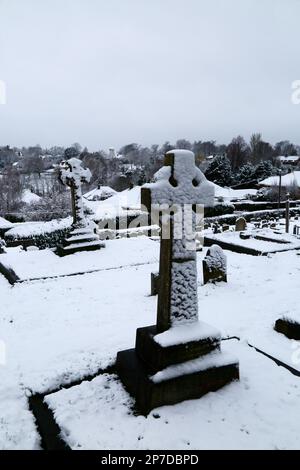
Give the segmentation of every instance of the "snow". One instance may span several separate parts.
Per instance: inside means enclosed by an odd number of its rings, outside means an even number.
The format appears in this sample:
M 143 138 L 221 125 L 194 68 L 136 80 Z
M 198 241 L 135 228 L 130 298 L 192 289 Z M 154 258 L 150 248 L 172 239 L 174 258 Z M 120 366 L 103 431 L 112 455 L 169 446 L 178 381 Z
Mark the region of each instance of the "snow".
M 117 217 L 126 215 L 128 208 L 134 211 L 138 214 L 141 209 L 141 187 L 137 186 L 133 188 L 125 190 L 115 195 L 104 201 L 84 201 L 85 205 L 89 207 L 93 211 L 94 215 L 93 217 L 96 221 L 98 220 Z
M 7 220 L 2 217 L 0 217 L 0 230 L 5 230 L 13 227 L 15 225 L 13 224 Z
M 240 358 L 241 382 L 235 382 L 214 393 L 210 393 L 198 400 L 192 400 L 173 406 L 162 407 L 153 411 L 147 418 L 134 415 L 131 408 L 133 402 L 116 377 L 112 375 L 103 375 L 90 382 L 85 382 L 71 389 L 61 391 L 46 398 L 46 402 L 54 411 L 56 419 L 62 429 L 62 435 L 73 449 L 135 450 L 168 449 L 189 451 L 207 449 L 298 449 L 300 445 L 299 418 L 297 411 L 300 395 L 299 379 L 248 347 L 235 341 L 231 341 L 223 346 L 226 351 Z
M 91 209 L 94 215 L 93 218 L 96 220 L 106 219 L 118 216 L 125 216 L 129 209 L 130 210 L 135 211 L 138 216 L 141 209 L 141 186 L 135 186 L 134 188 L 125 190 L 103 201 L 97 201 L 87 200 L 85 194 L 84 204 Z M 229 202 L 232 200 L 246 199 L 248 194 L 253 195 L 257 194 L 257 190 L 248 189 L 246 190 L 236 190 L 229 188 L 223 188 L 213 183 L 209 183 L 214 189 L 215 193 L 214 194 L 215 198 L 223 197 L 225 201 Z M 160 170 L 159 174 L 162 178 L 164 170 L 164 173 L 168 179 L 170 176 L 170 170 L 167 166 Z M 211 204 L 210 197 L 209 199 L 209 204 Z
M 168 367 L 163 370 L 158 372 L 150 377 L 151 381 L 155 383 L 159 383 L 168 380 L 184 375 L 193 374 L 204 370 L 208 370 L 213 368 L 225 366 L 238 363 L 238 359 L 230 354 L 219 351 L 216 351 L 202 357 L 179 364 L 174 365 Z
M 49 249 L 37 251 L 25 251 L 19 252 L 14 249 L 8 249 L 6 254 L 1 255 L 0 262 L 3 265 L 12 269 L 21 280 L 63 276 L 107 269 L 115 269 L 125 266 L 159 261 L 159 245 L 145 236 L 129 239 L 111 240 L 106 242 L 106 248 L 95 252 L 80 252 L 61 258 Z
M 41 197 L 37 195 L 30 191 L 30 190 L 27 189 L 23 191 L 21 199 L 22 201 L 23 202 L 27 204 L 33 204 L 39 202 L 41 199 Z
M 20 239 L 24 238 L 37 236 L 57 231 L 58 230 L 62 230 L 70 227 L 73 220 L 69 217 L 64 219 L 59 220 L 55 219 L 48 222 L 29 222 L 14 224 L 14 227 L 6 232 L 6 234 Z
M 207 338 L 216 339 L 220 339 L 220 333 L 217 329 L 212 327 L 204 322 L 198 321 L 190 324 L 186 324 L 178 326 L 173 326 L 168 330 L 164 332 L 154 336 L 154 340 L 163 347 L 167 347 L 179 344 L 182 344 Z
M 250 195 L 256 195 L 257 191 L 257 189 L 242 189 L 238 190 L 230 188 L 224 188 L 214 183 L 215 194 L 215 198 L 222 198 L 227 202 L 238 200 L 248 199 L 247 196 Z
M 154 176 L 155 182 L 142 186 L 151 190 L 151 201 L 153 205 L 158 204 L 158 205 L 167 204 L 171 206 L 173 204 L 196 204 L 209 206 L 213 206 L 214 191 L 214 187 L 212 183 L 208 182 L 204 175 L 195 165 L 195 158 L 193 152 L 185 150 L 172 150 L 166 154 L 174 155 L 174 160 L 173 169 L 169 166 L 163 166 Z M 171 173 L 176 181 L 176 186 L 173 186 L 170 181 Z
M 170 302 L 171 324 L 174 326 L 181 323 L 198 321 L 198 307 L 196 287 L 197 285 L 197 267 L 196 260 L 190 260 L 192 261 L 178 262 L 173 261 L 171 268 L 171 285 Z
M 209 255 L 208 252 L 205 258 L 205 259 L 207 267 L 211 270 L 212 269 L 216 269 L 226 273 L 227 269 L 227 260 L 222 248 L 217 245 L 212 245 L 209 249 Z
M 111 197 L 116 194 L 118 193 L 110 187 L 108 186 L 101 186 L 90 191 L 83 195 L 84 199 L 88 200 L 89 201 L 98 201 L 105 200 Z
M 293 186 L 300 187 L 300 171 L 295 171 L 282 176 L 281 181 L 281 185 L 284 187 L 289 187 Z M 280 178 L 279 176 L 272 176 L 268 178 L 267 178 L 259 183 L 260 186 L 279 186 L 279 182 Z
M 270 229 L 260 229 L 254 230 L 243 232 L 250 235 L 250 239 L 240 239 L 240 232 L 233 232 L 229 231 L 216 234 L 211 233 L 207 233 L 207 236 L 211 239 L 232 244 L 254 249 L 263 253 L 268 253 L 291 250 L 300 249 L 300 239 L 290 234 L 276 234 Z M 260 240 L 255 238 L 255 236 L 263 237 L 271 239 L 275 241 Z
M 75 449 L 254 449 L 298 449 L 300 445 L 300 426 L 298 408 L 300 393 L 300 379 L 249 347 L 249 343 L 300 371 L 300 341 L 292 341 L 273 330 L 276 319 L 286 316 L 299 322 L 299 283 L 300 257 L 297 251 L 277 253 L 267 257 L 254 257 L 226 251 L 228 270 L 228 283 L 202 285 L 202 260 L 206 253 L 197 253 L 199 319 L 221 330 L 222 336 L 238 336 L 242 341 L 222 341 L 222 350 L 238 358 L 240 363 L 241 380 L 203 398 L 155 410 L 146 418 L 134 415 L 131 409 L 133 402 L 115 376 L 104 374 L 91 381 L 54 394 L 47 399 L 55 411 L 55 415 L 70 446 Z M 155 324 L 157 297 L 150 297 L 150 274 L 158 269 L 158 244 L 144 237 L 135 239 L 118 240 L 107 242 L 107 248 L 99 251 L 102 270 L 89 274 L 17 284 L 13 287 L 0 275 L 0 340 L 5 343 L 7 361 L 5 365 L 0 365 L 0 449 L 36 449 L 39 444 L 39 437 L 26 398 L 28 392 L 49 392 L 103 369 L 115 362 L 117 351 L 134 347 L 136 328 Z M 73 267 L 90 267 L 95 253 L 80 253 L 62 259 L 68 268 L 61 267 L 62 273 Z M 45 250 L 31 253 L 35 258 L 33 268 L 47 273 Z M 9 251 L 22 259 L 24 252 Z M 35 273 L 27 267 L 27 276 Z M 72 265 L 66 258 L 73 258 Z

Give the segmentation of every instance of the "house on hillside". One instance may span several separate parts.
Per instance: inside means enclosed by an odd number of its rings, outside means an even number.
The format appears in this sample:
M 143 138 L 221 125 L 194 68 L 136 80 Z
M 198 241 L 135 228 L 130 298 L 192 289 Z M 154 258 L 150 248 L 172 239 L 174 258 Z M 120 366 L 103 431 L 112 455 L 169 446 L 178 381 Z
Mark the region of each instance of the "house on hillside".
M 90 191 L 83 196 L 86 200 L 91 201 L 103 201 L 117 194 L 117 192 L 110 187 L 108 186 L 104 186 L 98 185 L 98 187 Z
M 297 154 L 296 156 L 279 156 L 278 159 L 282 165 L 288 165 L 297 166 L 300 162 L 300 158 Z

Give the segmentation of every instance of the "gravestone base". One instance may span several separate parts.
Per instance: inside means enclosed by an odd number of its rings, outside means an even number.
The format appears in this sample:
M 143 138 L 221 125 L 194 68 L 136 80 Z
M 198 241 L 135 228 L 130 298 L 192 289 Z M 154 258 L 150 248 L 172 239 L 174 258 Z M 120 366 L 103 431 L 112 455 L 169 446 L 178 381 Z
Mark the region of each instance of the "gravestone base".
M 98 250 L 106 246 L 90 228 L 81 228 L 79 229 L 74 229 L 69 233 L 68 237 L 64 240 L 62 244 L 57 247 L 56 254 L 61 257 L 79 252 L 86 251 L 93 251 Z
M 135 349 L 126 350 L 118 353 L 116 366 L 119 377 L 130 394 L 135 398 L 137 410 L 146 416 L 154 408 L 165 405 L 171 405 L 185 400 L 199 398 L 208 392 L 215 391 L 232 381 L 239 378 L 239 369 L 238 362 L 234 359 L 225 357 L 221 351 L 221 339 L 217 330 L 212 330 L 211 336 L 174 343 L 170 342 L 163 346 L 161 342 L 157 342 L 157 326 L 151 326 L 137 329 Z M 204 324 L 199 324 L 200 329 L 209 326 Z
M 157 334 L 157 328 L 155 325 L 148 327 L 137 329 L 136 336 L 136 342 L 135 349 L 137 354 L 146 365 L 151 373 L 155 373 L 169 366 L 195 359 L 215 350 L 220 350 L 220 336 L 206 338 L 193 341 L 189 341 L 181 344 L 177 344 L 163 347 L 154 339 Z
M 138 356 L 135 349 L 119 352 L 117 358 L 117 368 L 119 376 L 128 392 L 135 398 L 137 410 L 146 416 L 152 409 L 162 406 L 175 404 L 186 400 L 199 398 L 210 392 L 216 391 L 232 381 L 239 379 L 239 368 L 237 363 L 233 359 L 232 363 L 216 366 L 211 366 L 199 371 L 185 374 L 158 382 L 153 381 L 146 365 Z

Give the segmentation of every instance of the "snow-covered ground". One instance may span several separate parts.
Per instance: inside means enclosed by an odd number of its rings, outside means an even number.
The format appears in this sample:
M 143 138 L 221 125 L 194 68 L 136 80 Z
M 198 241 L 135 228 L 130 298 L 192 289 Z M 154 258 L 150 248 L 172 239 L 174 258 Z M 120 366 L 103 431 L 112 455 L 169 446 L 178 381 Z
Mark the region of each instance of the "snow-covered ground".
M 113 376 L 100 376 L 95 380 L 52 396 L 51 401 L 59 423 L 68 435 L 68 443 L 75 448 L 182 448 L 299 448 L 300 423 L 297 411 L 300 392 L 300 379 L 249 347 L 248 342 L 300 370 L 300 342 L 290 340 L 272 330 L 275 320 L 285 315 L 300 321 L 299 296 L 300 257 L 297 251 L 274 254 L 268 257 L 256 257 L 226 252 L 228 265 L 228 283 L 202 286 L 201 261 L 206 250 L 198 255 L 198 290 L 200 319 L 222 331 L 223 336 L 239 336 L 241 341 L 223 342 L 223 348 L 240 359 L 241 381 L 198 400 L 158 409 L 159 419 L 155 419 L 151 413 L 147 419 L 130 414 L 131 399 Z M 150 297 L 150 272 L 158 270 L 157 243 L 142 237 L 137 239 L 110 241 L 107 252 L 113 248 L 115 258 L 120 260 L 118 269 L 107 269 L 105 250 L 100 250 L 99 255 L 103 255 L 103 270 L 91 274 L 28 282 L 12 286 L 0 275 L 0 417 L 0 449 L 39 448 L 39 438 L 32 415 L 28 409 L 26 394 L 55 390 L 60 386 L 94 373 L 114 363 L 118 350 L 134 347 L 136 327 L 154 324 L 156 316 L 156 297 Z M 43 252 L 33 252 L 40 260 L 43 265 Z M 86 269 L 90 253 L 86 252 L 84 264 Z M 141 264 L 135 266 L 138 257 Z

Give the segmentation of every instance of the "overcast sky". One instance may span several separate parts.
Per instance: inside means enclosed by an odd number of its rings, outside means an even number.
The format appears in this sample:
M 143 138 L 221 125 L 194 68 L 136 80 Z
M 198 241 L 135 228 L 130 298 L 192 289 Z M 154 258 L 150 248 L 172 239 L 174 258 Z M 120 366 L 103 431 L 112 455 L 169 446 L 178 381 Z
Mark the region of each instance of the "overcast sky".
M 7 105 L 0 105 L 0 145 L 9 144 L 19 146 L 39 143 L 44 146 L 67 145 L 77 141 L 93 150 L 113 146 L 117 148 L 126 143 L 137 142 L 146 145 L 184 138 L 192 140 L 216 139 L 218 143 L 227 142 L 240 133 L 248 139 L 252 132 L 262 132 L 264 139 L 274 142 L 287 138 L 300 145 L 300 106 L 291 104 L 291 83 L 300 78 L 300 0 L 0 0 L 0 80 L 6 81 Z

